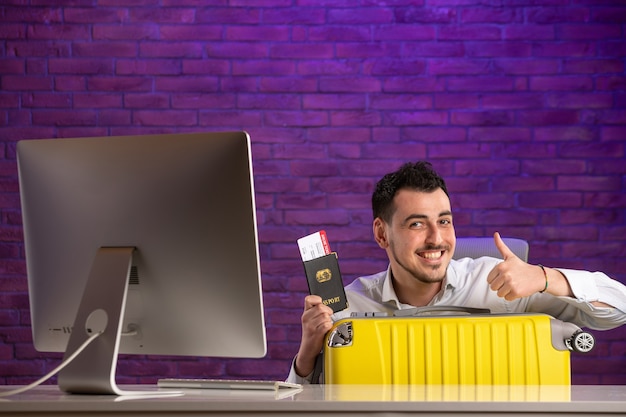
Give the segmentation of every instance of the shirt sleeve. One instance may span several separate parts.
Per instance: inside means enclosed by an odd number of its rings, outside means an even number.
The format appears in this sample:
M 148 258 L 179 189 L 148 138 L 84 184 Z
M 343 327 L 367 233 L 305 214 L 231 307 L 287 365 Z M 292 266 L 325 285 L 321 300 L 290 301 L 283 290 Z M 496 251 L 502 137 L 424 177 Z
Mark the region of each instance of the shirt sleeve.
M 313 374 L 313 372 L 312 372 L 308 375 L 306 377 L 302 377 L 297 374 L 295 370 L 295 357 L 292 362 L 290 371 L 288 376 L 285 382 L 294 383 L 305 385 L 311 384 L 311 378 Z
M 575 323 L 579 326 L 599 330 L 605 330 L 615 328 L 626 323 L 626 286 L 600 272 L 592 272 L 564 269 L 558 269 L 566 278 L 572 290 L 574 297 L 555 297 L 548 294 L 535 294 L 529 298 L 527 311 L 542 312 L 564 321 Z M 610 305 L 612 307 L 603 307 L 595 306 L 591 303 L 597 301 Z
M 603 273 L 599 272 L 591 272 L 563 269 L 557 269 L 564 275 L 568 281 L 575 297 L 579 302 L 588 303 L 596 301 L 602 302 L 610 305 L 626 314 L 626 286 L 617 281 L 613 280 Z
M 319 384 L 323 379 L 323 354 L 321 353 L 317 356 L 314 370 L 310 374 L 304 377 L 298 375 L 295 370 L 295 363 L 296 357 L 292 361 L 291 368 L 288 376 L 285 382 L 293 383 L 297 383 L 302 385 L 315 384 Z

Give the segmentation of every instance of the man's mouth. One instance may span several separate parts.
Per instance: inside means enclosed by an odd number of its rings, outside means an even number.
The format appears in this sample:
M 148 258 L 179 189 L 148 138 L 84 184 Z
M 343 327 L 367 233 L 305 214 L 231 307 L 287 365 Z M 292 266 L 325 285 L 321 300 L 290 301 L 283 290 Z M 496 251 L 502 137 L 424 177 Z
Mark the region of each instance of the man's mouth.
M 444 251 L 440 250 L 438 251 L 430 251 L 420 252 L 416 253 L 421 257 L 426 259 L 433 260 L 438 259 L 442 257 L 444 253 Z

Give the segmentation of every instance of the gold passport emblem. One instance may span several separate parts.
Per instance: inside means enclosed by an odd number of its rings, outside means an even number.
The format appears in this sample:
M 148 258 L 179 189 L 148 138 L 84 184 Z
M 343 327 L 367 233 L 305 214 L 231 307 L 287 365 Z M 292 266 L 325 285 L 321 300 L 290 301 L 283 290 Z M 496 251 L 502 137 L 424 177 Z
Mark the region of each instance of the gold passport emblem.
M 322 283 L 328 281 L 332 278 L 332 274 L 330 269 L 326 268 L 324 269 L 318 270 L 316 273 L 316 278 L 317 282 Z

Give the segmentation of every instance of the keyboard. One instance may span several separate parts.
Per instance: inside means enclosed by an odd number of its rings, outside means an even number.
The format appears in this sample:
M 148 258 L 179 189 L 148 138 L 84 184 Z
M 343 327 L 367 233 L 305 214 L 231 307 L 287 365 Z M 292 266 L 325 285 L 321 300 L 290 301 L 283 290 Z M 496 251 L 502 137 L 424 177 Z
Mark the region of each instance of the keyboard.
M 278 391 L 282 389 L 299 389 L 303 388 L 300 384 L 269 380 L 249 380 L 227 379 L 203 379 L 167 378 L 157 380 L 157 385 L 159 388 L 178 389 L 214 389 L 237 390 L 255 390 Z

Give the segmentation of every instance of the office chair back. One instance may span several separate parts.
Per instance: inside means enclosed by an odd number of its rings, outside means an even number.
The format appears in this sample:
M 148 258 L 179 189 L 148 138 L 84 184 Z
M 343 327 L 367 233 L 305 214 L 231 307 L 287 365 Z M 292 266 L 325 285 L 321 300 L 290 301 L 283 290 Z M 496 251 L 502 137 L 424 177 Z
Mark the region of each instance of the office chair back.
M 456 248 L 452 259 L 460 259 L 465 257 L 476 258 L 483 256 L 489 256 L 502 259 L 503 258 L 498 250 L 492 237 L 457 237 L 456 244 Z M 505 244 L 521 259 L 527 262 L 528 258 L 529 246 L 526 240 L 515 238 L 502 238 Z

